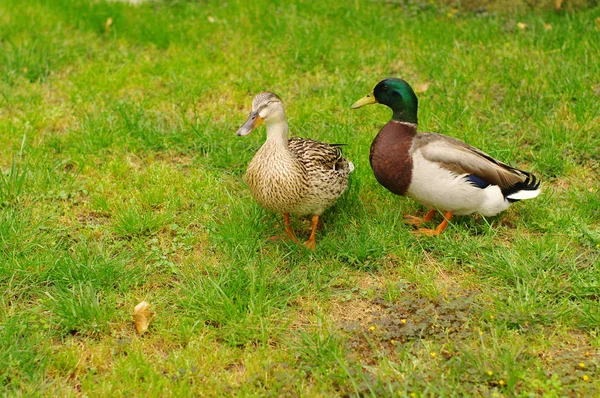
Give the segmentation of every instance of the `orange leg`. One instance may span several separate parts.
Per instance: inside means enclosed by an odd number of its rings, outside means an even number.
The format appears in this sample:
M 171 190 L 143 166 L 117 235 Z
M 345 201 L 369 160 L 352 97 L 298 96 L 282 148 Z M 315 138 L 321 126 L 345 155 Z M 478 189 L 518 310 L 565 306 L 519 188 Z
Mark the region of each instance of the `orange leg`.
M 304 244 L 306 247 L 312 250 L 315 250 L 316 246 L 315 235 L 316 237 L 316 230 L 318 225 L 319 219 L 319 215 L 312 215 L 311 222 L 312 227 L 311 232 L 309 238 Z
M 417 217 L 408 215 L 405 215 L 404 218 L 405 222 L 412 225 L 419 226 L 423 223 L 425 223 L 431 221 L 434 217 L 436 213 L 436 210 L 432 209 L 427 212 L 427 213 L 424 218 Z
M 285 231 L 287 235 L 290 239 L 296 243 L 299 243 L 298 239 L 296 238 L 292 228 L 291 225 L 290 218 L 290 214 L 285 212 L 284 217 L 284 221 Z
M 454 212 L 448 211 L 444 213 L 444 219 L 441 224 L 439 224 L 437 228 L 435 230 L 423 228 L 419 228 L 418 233 L 421 233 L 430 236 L 434 236 L 439 235 L 444 232 L 449 223 L 449 221 L 452 217 L 453 213 Z

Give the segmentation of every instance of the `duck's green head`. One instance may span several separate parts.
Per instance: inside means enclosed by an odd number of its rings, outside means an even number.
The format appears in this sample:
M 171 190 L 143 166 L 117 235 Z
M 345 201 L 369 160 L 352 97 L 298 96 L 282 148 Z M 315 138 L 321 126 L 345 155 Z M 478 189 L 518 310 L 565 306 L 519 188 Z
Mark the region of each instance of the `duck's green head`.
M 355 109 L 369 104 L 378 103 L 385 105 L 392 109 L 393 113 L 392 119 L 398 121 L 407 122 L 417 124 L 418 100 L 411 86 L 404 80 L 396 78 L 388 78 L 379 82 L 375 87 L 372 92 L 354 103 L 351 107 Z

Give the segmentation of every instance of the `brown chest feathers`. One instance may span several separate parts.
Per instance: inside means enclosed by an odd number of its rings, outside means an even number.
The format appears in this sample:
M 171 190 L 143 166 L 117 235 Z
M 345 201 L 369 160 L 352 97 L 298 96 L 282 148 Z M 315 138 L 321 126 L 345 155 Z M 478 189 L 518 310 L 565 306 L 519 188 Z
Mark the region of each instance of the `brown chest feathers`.
M 416 134 L 416 126 L 410 124 L 397 122 L 392 120 L 383 127 L 372 143 L 370 151 L 370 163 L 377 181 L 383 186 L 393 193 L 399 195 L 405 195 L 411 181 L 413 164 L 410 149 L 412 145 L 413 139 Z

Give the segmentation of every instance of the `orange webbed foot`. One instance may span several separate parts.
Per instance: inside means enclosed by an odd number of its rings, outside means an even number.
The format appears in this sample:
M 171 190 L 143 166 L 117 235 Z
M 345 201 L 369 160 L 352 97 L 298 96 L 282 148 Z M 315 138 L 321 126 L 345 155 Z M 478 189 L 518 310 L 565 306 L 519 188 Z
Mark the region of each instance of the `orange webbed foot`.
M 421 234 L 429 236 L 436 236 L 442 234 L 445 230 L 449 224 L 449 221 L 452 217 L 453 212 L 445 212 L 444 215 L 444 220 L 440 223 L 436 229 L 419 228 L 418 230 L 412 232 L 416 234 Z
M 422 228 L 418 228 L 418 229 L 410 232 L 416 235 L 436 236 L 439 235 L 444 231 L 438 231 L 437 228 L 435 229 Z
M 304 246 L 313 251 L 316 249 L 316 241 L 314 240 L 310 240 L 310 239 L 303 243 Z
M 312 216 L 311 221 L 311 233 L 309 238 L 304 244 L 304 246 L 314 251 L 316 248 L 316 241 L 315 241 L 317 226 L 318 228 L 319 219 L 319 215 L 314 215 Z
M 422 218 L 409 215 L 404 215 L 404 219 L 407 224 L 413 225 L 418 227 L 422 224 L 430 221 L 434 218 L 436 211 L 432 209 L 428 211 L 426 215 Z
M 298 244 L 299 242 L 295 235 L 291 226 L 290 218 L 290 214 L 285 212 L 284 216 L 284 220 L 285 230 L 287 237 L 295 243 Z
M 403 216 L 405 223 L 406 223 L 410 225 L 417 226 L 421 225 L 424 222 L 423 218 L 409 215 L 405 215 Z

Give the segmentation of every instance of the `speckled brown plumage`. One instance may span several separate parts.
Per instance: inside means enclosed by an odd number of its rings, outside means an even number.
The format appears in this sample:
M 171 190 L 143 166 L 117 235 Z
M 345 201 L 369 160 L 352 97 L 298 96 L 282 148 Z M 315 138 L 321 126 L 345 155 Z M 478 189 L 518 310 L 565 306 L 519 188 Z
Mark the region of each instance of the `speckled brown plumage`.
M 348 187 L 348 176 L 351 170 L 349 163 L 342 155 L 341 147 L 312 140 L 293 137 L 288 140 L 287 148 L 277 143 L 265 142 L 250 163 L 244 178 L 255 200 L 265 209 L 275 212 L 302 215 L 314 214 L 321 215 Z
M 295 240 L 289 221 L 288 214 L 303 215 L 313 215 L 311 236 L 305 244 L 313 250 L 315 245 L 314 238 L 318 217 L 342 195 L 348 186 L 348 177 L 353 168 L 353 164 L 343 157 L 340 145 L 323 143 L 318 141 L 293 137 L 288 139 L 288 127 L 281 98 L 272 93 L 264 92 L 258 94 L 253 101 L 251 113 L 246 122 L 238 131 L 238 135 L 247 135 L 263 121 L 267 126 L 267 139 L 250 162 L 244 178 L 254 199 L 267 210 L 284 214 L 288 236 Z

